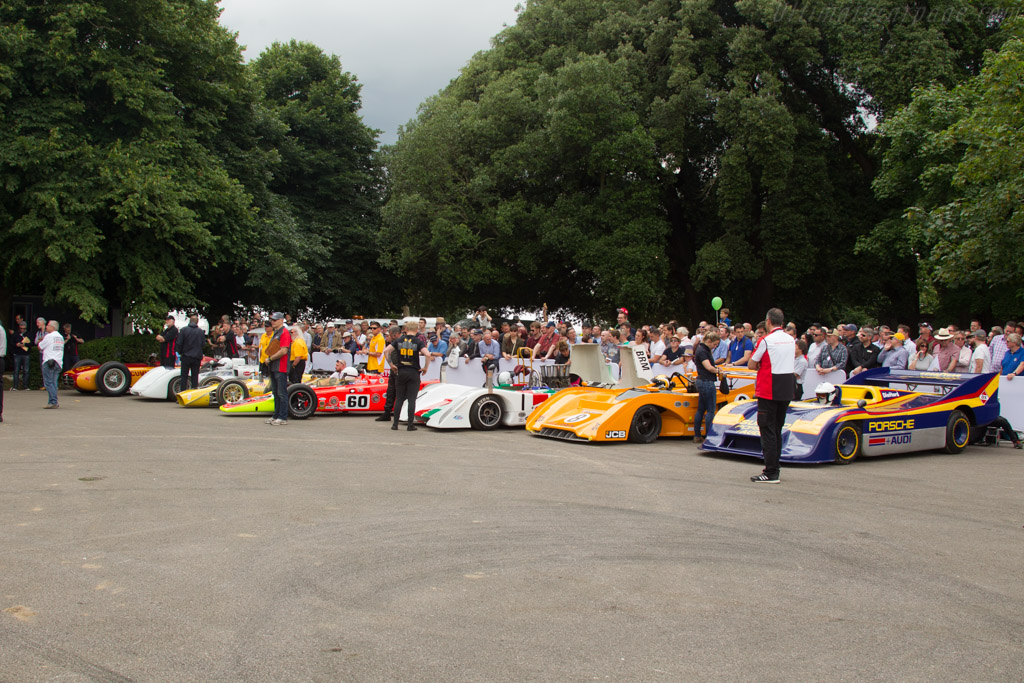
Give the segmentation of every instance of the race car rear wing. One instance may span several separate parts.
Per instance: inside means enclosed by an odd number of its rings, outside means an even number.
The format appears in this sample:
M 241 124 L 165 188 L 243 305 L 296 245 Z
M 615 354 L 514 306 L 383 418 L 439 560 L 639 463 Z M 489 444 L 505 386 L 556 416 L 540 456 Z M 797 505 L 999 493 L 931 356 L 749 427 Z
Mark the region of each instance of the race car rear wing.
M 892 385 L 912 386 L 918 391 L 921 386 L 938 388 L 937 393 L 947 393 L 955 389 L 961 389 L 966 393 L 972 393 L 985 387 L 997 373 L 974 374 L 919 371 L 885 368 L 873 368 L 848 378 L 843 385 L 869 385 L 900 389 Z
M 590 385 L 611 384 L 615 381 L 612 374 L 610 366 L 607 364 L 598 344 L 587 344 L 581 343 L 573 346 L 571 352 L 571 372 L 579 376 L 583 383 Z

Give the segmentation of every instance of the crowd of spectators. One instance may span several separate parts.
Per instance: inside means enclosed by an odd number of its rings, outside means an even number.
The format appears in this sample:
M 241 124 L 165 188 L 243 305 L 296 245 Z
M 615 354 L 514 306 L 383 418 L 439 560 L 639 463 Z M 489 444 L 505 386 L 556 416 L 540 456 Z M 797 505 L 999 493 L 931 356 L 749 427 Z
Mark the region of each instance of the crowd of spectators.
M 681 371 L 693 371 L 695 350 L 708 332 L 716 332 L 720 341 L 711 352 L 715 366 L 746 367 L 757 342 L 765 333 L 765 323 L 733 322 L 724 308 L 716 324 L 702 319 L 692 331 L 674 319 L 659 325 L 633 325 L 626 309 L 618 309 L 615 323 L 606 328 L 585 322 L 577 328 L 568 322 L 543 319 L 529 322 L 514 320 L 495 323 L 485 307 L 479 307 L 467 324 L 450 324 L 438 316 L 430 329 L 425 318 L 420 318 L 417 335 L 432 357 L 445 358 L 453 354 L 485 363 L 529 357 L 570 364 L 573 346 L 583 343 L 597 343 L 608 363 L 619 363 L 622 344 L 642 348 L 652 363 L 681 367 Z M 1013 320 L 985 331 L 977 319 L 965 330 L 953 323 L 937 329 L 927 322 L 918 325 L 916 335 L 908 324 L 869 326 L 843 322 L 832 327 L 813 322 L 802 333 L 792 321 L 783 329 L 796 339 L 796 370 L 798 383 L 809 368 L 824 376 L 840 369 L 850 376 L 875 367 L 962 373 L 1000 372 L 1009 381 L 1024 373 L 1024 350 L 1020 341 L 1024 326 Z M 286 322 L 293 337 L 301 341 L 291 355 L 305 360 L 314 352 L 370 354 L 378 359 L 391 327 L 399 324 L 396 319 L 385 325 L 359 319 L 313 324 L 288 317 Z M 244 357 L 259 363 L 260 340 L 265 334 L 265 321 L 254 319 L 250 322 L 223 316 L 208 338 L 214 357 Z

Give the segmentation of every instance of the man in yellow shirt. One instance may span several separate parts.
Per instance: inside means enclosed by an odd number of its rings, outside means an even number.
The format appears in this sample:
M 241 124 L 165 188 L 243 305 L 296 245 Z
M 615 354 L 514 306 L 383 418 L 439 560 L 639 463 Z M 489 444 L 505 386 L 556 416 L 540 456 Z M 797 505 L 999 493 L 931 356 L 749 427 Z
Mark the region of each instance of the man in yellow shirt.
M 385 366 L 384 357 L 385 341 L 379 323 L 373 322 L 370 326 L 370 330 L 372 338 L 368 346 L 368 352 L 367 372 L 373 374 L 378 374 L 383 371 Z
M 270 320 L 264 321 L 264 331 L 259 341 L 259 361 L 261 374 L 265 377 L 269 377 L 268 357 L 267 350 L 269 344 L 273 336 L 273 328 Z
M 291 366 L 289 372 L 289 382 L 294 384 L 301 382 L 309 355 L 308 348 L 305 341 L 301 327 L 298 325 L 294 325 L 291 331 L 292 338 L 291 357 Z

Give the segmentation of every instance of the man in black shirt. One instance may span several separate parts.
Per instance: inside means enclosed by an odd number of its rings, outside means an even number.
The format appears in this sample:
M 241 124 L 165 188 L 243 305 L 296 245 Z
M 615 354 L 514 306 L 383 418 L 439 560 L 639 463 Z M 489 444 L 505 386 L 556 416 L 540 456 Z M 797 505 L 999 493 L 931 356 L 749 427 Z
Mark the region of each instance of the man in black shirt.
M 720 376 L 721 370 L 715 365 L 713 351 L 721 342 L 717 329 L 706 333 L 701 341 L 697 346 L 694 359 L 697 369 L 697 375 L 696 384 L 698 395 L 697 407 L 694 424 L 695 443 L 700 444 L 704 438 L 701 433 L 701 424 L 704 423 L 704 436 L 709 432 L 716 409 L 717 392 L 716 381 Z
M 858 339 L 848 344 L 850 373 L 853 375 L 878 366 L 878 357 L 881 351 L 880 347 L 873 345 L 874 328 L 865 327 L 859 330 Z
M 393 366 L 391 373 L 395 375 L 396 391 L 392 429 L 397 430 L 402 407 L 404 402 L 408 401 L 408 431 L 415 431 L 415 402 L 420 383 L 420 376 L 426 373 L 429 362 L 429 356 L 426 347 L 417 337 L 418 324 L 414 322 L 406 323 L 406 334 L 393 343 L 398 350 L 395 357 L 397 369 Z M 421 363 L 420 356 L 426 360 Z
M 176 363 L 176 345 L 178 333 L 178 329 L 176 325 L 175 316 L 168 314 L 165 319 L 166 327 L 156 338 L 160 345 L 160 365 L 167 368 L 174 368 Z
M 191 315 L 187 326 L 179 331 L 177 338 L 178 353 L 181 360 L 181 384 L 180 389 L 183 391 L 189 388 L 199 388 L 199 370 L 203 355 L 203 345 L 205 341 L 205 333 L 198 326 L 198 315 Z

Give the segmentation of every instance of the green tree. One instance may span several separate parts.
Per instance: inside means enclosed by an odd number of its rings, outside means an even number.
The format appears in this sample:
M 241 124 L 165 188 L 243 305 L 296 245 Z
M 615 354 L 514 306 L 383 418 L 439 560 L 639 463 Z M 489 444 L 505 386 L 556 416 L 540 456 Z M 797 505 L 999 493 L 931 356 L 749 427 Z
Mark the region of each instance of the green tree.
M 880 316 L 916 316 L 918 298 L 911 260 L 890 256 L 893 267 L 880 268 L 877 255 L 854 253 L 855 243 L 894 208 L 872 194 L 877 162 L 869 115 L 881 120 L 909 98 L 913 85 L 935 81 L 954 83 L 975 73 L 985 47 L 997 42 L 996 24 L 977 11 L 982 4 L 955 0 L 931 5 L 961 11 L 963 17 L 909 15 L 891 1 L 785 3 L 778 0 L 535 0 L 439 94 L 426 102 L 386 157 L 392 191 L 384 211 L 383 259 L 417 284 L 408 295 L 455 306 L 486 302 L 524 306 L 546 301 L 553 307 L 594 314 L 624 304 L 639 316 L 680 314 L 700 318 L 714 294 L 748 319 L 777 304 L 796 317 L 839 315 L 858 305 Z
M 874 188 L 880 197 L 900 202 L 901 214 L 881 223 L 860 245 L 867 253 L 902 251 L 915 260 L 921 279 L 929 284 L 931 311 L 959 319 L 969 312 L 1000 317 L 1019 314 L 1024 302 L 1024 258 L 1018 252 L 1024 232 L 1024 135 L 1024 100 L 1020 89 L 1024 78 L 1024 22 L 1018 20 L 1003 28 L 1007 38 L 999 51 L 988 54 L 980 74 L 951 89 L 938 84 L 916 90 L 912 102 L 882 127 L 882 133 L 889 144 Z
M 219 12 L 215 2 L 204 0 L 86 0 L 56 3 L 9 0 L 0 5 L 0 229 L 4 279 L 26 289 L 40 285 L 50 301 L 76 308 L 86 320 L 104 320 L 110 307 L 119 307 L 141 318 L 159 318 L 168 307 L 196 305 L 201 299 L 204 275 L 220 263 L 243 260 L 258 224 L 244 180 L 260 177 L 260 153 L 246 136 L 230 129 L 232 116 L 251 121 L 249 85 L 235 38 L 217 23 Z
M 298 273 L 285 281 L 304 304 L 323 311 L 388 310 L 398 305 L 394 289 L 388 286 L 386 272 L 377 264 L 381 179 L 375 155 L 378 132 L 366 126 L 359 115 L 361 86 L 353 75 L 342 70 L 340 59 L 311 44 L 293 41 L 287 44 L 274 43 L 250 65 L 267 111 L 284 125 L 266 139 L 280 156 L 267 187 L 275 196 L 275 210 L 291 217 L 290 221 L 274 221 L 279 233 L 269 245 L 292 250 L 287 258 L 296 261 Z M 257 282 L 265 280 L 265 274 L 256 272 L 253 277 Z M 263 258 L 264 263 L 274 263 L 274 259 Z

